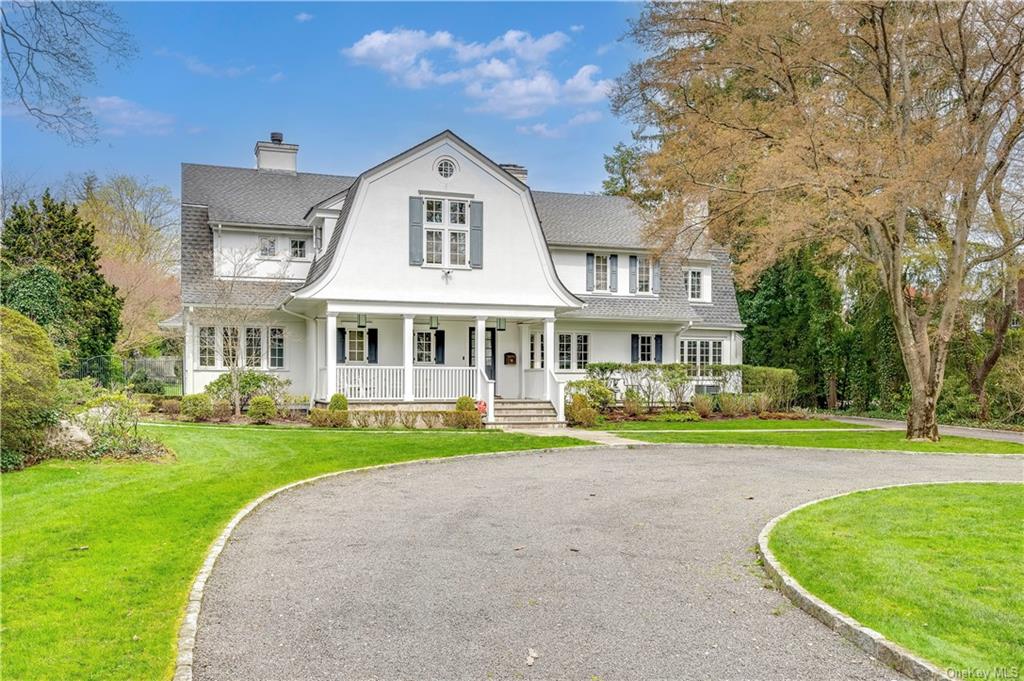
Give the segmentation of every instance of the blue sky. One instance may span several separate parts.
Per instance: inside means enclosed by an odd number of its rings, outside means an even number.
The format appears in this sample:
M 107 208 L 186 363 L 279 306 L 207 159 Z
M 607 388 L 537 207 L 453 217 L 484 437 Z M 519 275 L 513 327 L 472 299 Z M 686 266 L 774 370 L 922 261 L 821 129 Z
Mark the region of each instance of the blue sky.
M 630 139 L 630 125 L 610 114 L 607 94 L 612 80 L 624 71 L 635 54 L 632 45 L 620 39 L 641 5 L 608 3 L 368 3 L 123 3 L 116 5 L 138 43 L 139 56 L 120 70 L 101 65 L 97 82 L 85 91 L 101 131 L 98 143 L 74 148 L 55 135 L 36 130 L 30 120 L 4 105 L 2 159 L 5 170 L 38 186 L 59 185 L 68 172 L 132 173 L 179 191 L 179 163 L 192 162 L 251 167 L 253 144 L 273 130 L 283 131 L 286 141 L 299 144 L 299 170 L 353 175 L 448 127 L 498 162 L 527 165 L 532 187 L 549 190 L 597 191 L 604 176 L 602 158 L 616 142 Z

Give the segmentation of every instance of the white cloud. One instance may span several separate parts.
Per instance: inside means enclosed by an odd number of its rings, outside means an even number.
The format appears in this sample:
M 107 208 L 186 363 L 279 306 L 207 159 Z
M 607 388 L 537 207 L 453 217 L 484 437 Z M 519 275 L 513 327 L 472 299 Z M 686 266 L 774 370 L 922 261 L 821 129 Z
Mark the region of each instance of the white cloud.
M 597 48 L 596 53 L 598 56 L 602 56 L 606 54 L 610 51 L 614 49 L 618 46 L 618 42 L 609 42 L 601 45 Z
M 570 26 L 570 31 L 574 33 L 580 32 L 584 30 L 585 26 L 581 24 L 575 24 Z
M 582 112 L 573 116 L 565 123 L 561 125 L 553 127 L 546 123 L 538 123 L 530 125 L 521 125 L 516 127 L 516 131 L 521 134 L 532 135 L 550 139 L 554 139 L 564 137 L 572 128 L 597 122 L 602 119 L 602 113 L 591 110 Z
M 282 72 L 278 71 L 268 78 L 270 83 L 277 83 L 282 81 L 286 79 L 286 75 Z
M 115 136 L 137 135 L 154 136 L 164 136 L 173 132 L 175 120 L 171 115 L 145 108 L 138 103 L 115 96 L 99 96 L 88 100 L 88 104 L 93 114 L 103 127 L 103 132 Z
M 301 12 L 296 14 L 294 18 L 297 22 L 301 23 L 305 23 L 311 21 L 315 16 L 311 14 L 306 12 Z
M 545 65 L 550 55 L 568 45 L 569 37 L 559 30 L 535 38 L 529 32 L 512 29 L 487 42 L 464 42 L 447 31 L 430 32 L 396 27 L 391 31 L 375 30 L 340 52 L 354 62 L 368 66 L 386 74 L 398 85 L 418 89 L 435 86 L 461 85 L 466 95 L 477 102 L 473 110 L 495 113 L 512 119 L 538 115 L 552 106 L 590 104 L 606 97 L 611 88 L 611 81 L 597 79 L 600 69 L 592 64 L 583 65 L 569 80 L 561 82 Z
M 612 86 L 612 81 L 607 79 L 594 81 L 593 77 L 601 71 L 596 65 L 589 64 L 581 67 L 574 76 L 565 82 L 564 93 L 570 101 L 585 103 L 592 103 L 607 98 Z
M 219 78 L 236 78 L 247 74 L 255 70 L 254 65 L 219 67 L 205 63 L 197 57 L 161 48 L 155 52 L 158 56 L 172 58 L 182 63 L 187 70 L 198 75 Z

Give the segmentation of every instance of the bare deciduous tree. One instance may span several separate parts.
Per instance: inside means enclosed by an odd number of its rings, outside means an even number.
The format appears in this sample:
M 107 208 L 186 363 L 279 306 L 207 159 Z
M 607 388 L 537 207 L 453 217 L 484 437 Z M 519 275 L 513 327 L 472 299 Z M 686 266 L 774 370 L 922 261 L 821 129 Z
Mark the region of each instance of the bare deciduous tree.
M 75 0 L 58 2 L 43 0 L 4 0 L 0 5 L 0 30 L 3 46 L 3 93 L 6 105 L 19 106 L 36 121 L 40 128 L 58 133 L 74 144 L 95 140 L 95 126 L 92 115 L 82 98 L 82 86 L 95 81 L 96 59 L 104 59 L 120 64 L 135 54 L 135 47 L 119 16 L 108 3 Z
M 631 30 L 634 38 L 650 53 L 619 80 L 614 99 L 616 110 L 633 118 L 660 146 L 646 158 L 645 184 L 666 195 L 651 226 L 651 238 L 664 249 L 704 231 L 732 247 L 741 281 L 748 280 L 786 253 L 813 241 L 856 254 L 875 269 L 892 306 L 896 331 L 913 396 L 907 419 L 907 437 L 938 439 L 935 410 L 967 273 L 1022 246 L 1021 224 L 1012 225 L 1007 239 L 992 244 L 979 237 L 981 206 L 994 216 L 1000 211 L 999 177 L 1022 163 L 1019 144 L 1024 133 L 1024 5 L 1020 1 L 993 3 L 667 3 L 650 5 Z M 692 221 L 687 196 L 706 194 L 712 209 L 708 220 Z

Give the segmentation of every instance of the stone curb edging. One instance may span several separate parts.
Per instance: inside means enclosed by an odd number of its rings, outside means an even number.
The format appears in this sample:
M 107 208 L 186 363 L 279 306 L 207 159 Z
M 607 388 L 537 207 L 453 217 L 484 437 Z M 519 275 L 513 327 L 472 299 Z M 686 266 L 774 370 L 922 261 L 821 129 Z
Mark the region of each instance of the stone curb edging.
M 208 550 L 202 565 L 193 582 L 177 639 L 175 669 L 172 681 L 192 681 L 194 656 L 198 622 L 205 586 L 220 555 L 238 524 L 265 502 L 283 492 L 328 478 L 349 474 L 366 472 L 378 469 L 417 465 L 429 465 L 455 460 L 474 458 L 510 456 L 524 454 L 539 454 L 612 449 L 634 449 L 635 445 L 593 445 L 558 447 L 523 450 L 508 450 L 404 461 L 330 472 L 290 483 L 267 492 L 249 503 L 235 514 Z
M 789 451 L 812 450 L 864 454 L 890 454 L 921 456 L 964 456 L 986 458 L 997 458 L 1024 459 L 1024 454 L 1008 453 L 937 452 L 904 450 L 828 447 L 807 445 L 803 446 L 763 444 L 715 443 L 691 442 L 664 442 L 640 440 L 635 440 L 636 444 L 641 444 L 671 447 L 679 447 L 683 446 L 698 447 L 744 449 L 780 449 Z M 567 433 L 573 433 L 570 428 Z
M 792 514 L 810 506 L 858 493 L 905 487 L 948 484 L 1022 484 L 1018 481 L 961 480 L 957 481 L 923 482 L 888 485 L 851 491 L 811 501 L 789 510 L 771 520 L 759 533 L 756 547 L 766 573 L 783 594 L 798 607 L 884 664 L 917 681 L 954 681 L 955 677 L 838 610 L 812 594 L 797 582 L 783 567 L 768 546 L 769 538 L 776 525 Z

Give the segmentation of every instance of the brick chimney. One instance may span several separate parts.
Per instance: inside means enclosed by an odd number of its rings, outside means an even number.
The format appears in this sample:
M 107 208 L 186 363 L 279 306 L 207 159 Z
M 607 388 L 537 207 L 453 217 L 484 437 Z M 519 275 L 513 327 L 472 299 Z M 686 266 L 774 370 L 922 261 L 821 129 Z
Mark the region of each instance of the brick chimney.
M 527 184 L 528 171 L 524 166 L 516 164 L 500 164 L 500 167 L 521 181 L 523 184 Z

